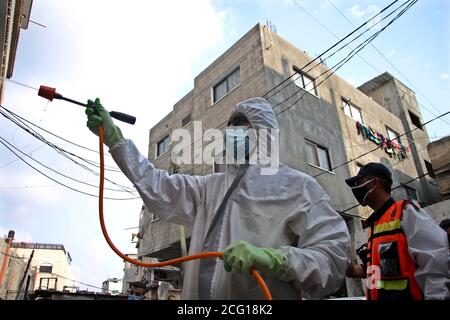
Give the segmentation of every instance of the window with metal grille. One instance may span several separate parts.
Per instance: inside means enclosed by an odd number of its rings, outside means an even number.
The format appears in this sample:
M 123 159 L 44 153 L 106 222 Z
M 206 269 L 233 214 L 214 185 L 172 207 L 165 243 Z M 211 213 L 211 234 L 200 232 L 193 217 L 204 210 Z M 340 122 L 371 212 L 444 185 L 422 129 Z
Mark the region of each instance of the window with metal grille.
M 241 83 L 240 76 L 240 68 L 237 68 L 230 74 L 224 79 L 213 87 L 213 104 L 221 99 Z

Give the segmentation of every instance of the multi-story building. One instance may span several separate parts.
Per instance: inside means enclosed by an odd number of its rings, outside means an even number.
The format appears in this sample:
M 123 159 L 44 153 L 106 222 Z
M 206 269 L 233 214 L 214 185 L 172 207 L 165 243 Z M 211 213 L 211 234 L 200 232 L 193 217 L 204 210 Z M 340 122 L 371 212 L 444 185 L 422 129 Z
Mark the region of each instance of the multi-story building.
M 23 242 L 13 242 L 11 248 L 15 255 L 25 258 L 29 258 L 34 249 L 34 253 L 31 262 L 31 266 L 36 268 L 36 275 L 34 283 L 30 287 L 32 291 L 40 289 L 41 290 L 65 291 L 69 288 L 73 288 L 75 278 L 71 268 L 71 256 L 65 249 L 63 245 L 59 244 L 29 243 Z
M 122 279 L 114 278 L 109 278 L 103 282 L 102 285 L 102 293 L 107 294 L 117 295 L 122 293 L 123 288 Z
M 4 87 L 5 79 L 12 77 L 14 64 L 19 37 L 20 29 L 27 29 L 29 21 L 32 4 L 33 0 L 2 0 L 0 3 L 0 60 L 0 103 L 3 103 Z
M 35 279 L 37 271 L 36 268 L 29 265 L 29 259 L 21 257 L 16 255 L 9 244 L 12 243 L 14 236 L 14 231 L 10 230 L 8 236 L 0 237 L 0 300 L 28 299 L 28 293 L 32 291 L 31 285 L 35 283 Z
M 148 158 L 159 168 L 186 174 L 203 175 L 212 173 L 219 168 L 213 164 L 190 164 L 174 165 L 171 161 L 171 133 L 178 128 L 184 128 L 192 133 L 193 141 L 197 141 L 207 129 L 225 127 L 232 108 L 239 102 L 250 97 L 264 96 L 274 107 L 280 128 L 280 162 L 315 177 L 333 200 L 336 210 L 342 213 L 353 238 L 362 230 L 361 220 L 368 216 L 369 210 L 359 207 L 346 211 L 357 202 L 343 180 L 356 174 L 360 166 L 373 161 L 384 163 L 392 170 L 395 190 L 393 194 L 395 198 L 408 198 L 416 200 L 424 206 L 440 200 L 437 190 L 428 177 L 412 180 L 427 171 L 429 160 L 426 148 L 429 141 L 426 128 L 421 126 L 422 117 L 413 91 L 387 72 L 356 88 L 335 74 L 324 80 L 330 74 L 320 75 L 329 70 L 325 64 L 315 62 L 307 68 L 303 68 L 314 59 L 308 54 L 292 45 L 265 26 L 258 24 L 204 70 L 194 80 L 194 89 L 174 105 L 173 110 L 150 130 Z M 179 226 L 162 222 L 157 217 L 158 212 L 148 212 L 144 206 L 140 218 L 140 239 L 138 253 L 140 257 L 167 259 L 181 256 L 182 240 Z M 349 296 L 362 294 L 361 284 L 347 279 L 345 288 Z M 191 229 L 188 225 L 184 230 L 188 245 Z M 398 139 L 397 135 L 412 131 Z M 267 94 L 273 87 L 283 84 Z

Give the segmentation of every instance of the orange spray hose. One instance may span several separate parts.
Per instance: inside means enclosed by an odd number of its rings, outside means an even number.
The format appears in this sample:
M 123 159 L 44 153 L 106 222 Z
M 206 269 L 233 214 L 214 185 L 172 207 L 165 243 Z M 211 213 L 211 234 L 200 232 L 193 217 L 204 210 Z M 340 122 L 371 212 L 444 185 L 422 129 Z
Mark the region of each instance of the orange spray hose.
M 171 265 L 192 260 L 206 258 L 223 258 L 223 252 L 212 252 L 200 253 L 156 263 L 145 263 L 127 256 L 120 251 L 113 243 L 109 236 L 105 226 L 103 211 L 104 176 L 104 157 L 103 134 L 103 127 L 99 125 L 99 139 L 100 161 L 100 177 L 99 200 L 99 217 L 102 231 L 106 241 L 112 250 L 120 257 L 124 260 L 138 266 L 149 268 L 153 268 Z M 261 276 L 255 268 L 251 268 L 250 272 L 260 286 L 263 291 L 264 295 L 267 300 L 272 300 L 271 294 L 266 284 Z

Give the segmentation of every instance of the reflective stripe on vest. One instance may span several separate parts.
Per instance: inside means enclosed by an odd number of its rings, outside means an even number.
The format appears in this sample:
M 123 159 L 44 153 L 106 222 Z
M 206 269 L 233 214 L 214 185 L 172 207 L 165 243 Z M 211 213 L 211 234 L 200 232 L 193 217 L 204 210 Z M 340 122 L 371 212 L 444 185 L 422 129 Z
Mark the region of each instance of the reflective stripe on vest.
M 395 220 L 379 224 L 374 226 L 373 233 L 373 235 L 383 232 L 391 231 L 396 230 L 401 228 L 401 221 L 402 220 L 399 219 Z
M 403 279 L 401 280 L 377 280 L 376 285 L 377 289 L 394 290 L 405 290 L 407 287 L 408 281 L 407 279 Z

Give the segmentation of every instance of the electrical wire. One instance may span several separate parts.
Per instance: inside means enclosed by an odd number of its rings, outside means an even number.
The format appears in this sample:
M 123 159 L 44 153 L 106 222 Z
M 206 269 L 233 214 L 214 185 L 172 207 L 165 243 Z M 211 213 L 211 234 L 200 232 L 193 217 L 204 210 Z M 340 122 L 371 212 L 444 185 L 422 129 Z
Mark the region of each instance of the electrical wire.
M 409 180 L 406 182 L 401 183 L 397 186 L 391 189 L 391 191 L 393 191 L 410 183 L 414 181 L 422 178 L 430 174 L 430 172 L 427 172 Z M 348 215 L 346 212 L 351 210 L 361 205 L 359 203 L 342 211 L 338 211 L 338 213 Z M 436 171 L 446 167 L 448 165 L 445 165 L 443 166 L 433 170 L 437 170 Z M 362 220 L 366 220 L 366 219 L 360 216 L 358 216 L 354 215 L 354 216 L 359 218 Z
M 45 129 L 34 123 L 17 114 L 10 110 L 9 110 L 3 106 L 2 106 L 6 111 L 12 115 L 37 128 L 48 134 L 49 134 L 70 144 L 88 151 L 98 154 L 98 151 L 84 146 L 78 143 L 69 140 Z M 107 153 L 105 154 L 110 157 L 111 157 L 111 155 Z
M 23 130 L 37 139 L 43 142 L 49 146 L 64 157 L 70 160 L 79 166 L 93 174 L 99 177 L 99 174 L 90 168 L 89 168 L 70 157 L 67 153 L 74 156 L 82 158 L 69 152 L 64 149 L 57 146 L 47 140 L 38 133 L 22 122 L 18 119 L 14 119 L 10 117 L 10 116 L 6 114 L 0 108 L 0 113 L 6 118 L 12 122 Z M 134 196 L 136 191 L 132 188 L 121 185 L 109 179 L 105 179 L 109 182 L 117 186 L 126 191 Z M 8 111 L 10 111 L 3 107 L 1 108 Z
M 437 112 L 442 112 L 437 108 L 433 105 L 433 104 L 425 95 L 421 93 L 418 89 L 390 60 L 373 44 L 371 42 L 371 45 L 378 54 L 386 61 L 411 85 L 413 89 L 419 93 L 423 98 L 427 100 L 430 104 Z M 347 17 L 331 0 L 327 0 L 336 10 L 352 27 L 356 27 L 353 24 Z M 426 107 L 422 105 L 423 108 L 427 110 L 432 114 L 435 116 L 437 115 L 435 114 Z M 444 119 L 440 119 L 447 124 L 450 124 L 450 123 L 444 120 Z
M 384 27 L 361 44 L 337 64 L 329 70 L 327 70 L 314 79 L 316 79 L 328 72 L 339 64 L 341 65 L 322 81 L 314 86 L 314 90 L 325 81 L 347 62 L 356 54 L 360 51 L 371 41 L 388 27 L 413 5 L 414 5 L 417 0 L 408 0 L 379 21 L 369 28 L 369 30 L 382 21 L 397 11 L 402 7 L 406 5 L 406 7 L 393 19 Z M 275 115 L 278 115 L 286 111 L 292 107 L 308 93 L 307 90 L 303 95 L 292 104 Z M 273 107 L 274 108 L 287 101 L 301 91 L 305 89 L 299 88 L 296 92 Z M 318 59 L 323 55 L 341 42 L 340 41 L 313 60 L 300 70 L 303 70 L 314 61 Z M 268 91 L 265 95 L 269 93 L 298 73 L 295 73 L 284 80 L 278 85 Z M 209 164 L 201 164 L 185 172 L 184 174 L 192 172 L 198 168 Z M 381 9 L 380 14 L 386 10 L 399 0 L 393 2 L 382 10 Z M 217 129 L 228 122 L 228 119 L 219 124 L 213 129 Z M 191 143 L 188 147 L 192 147 L 196 142 L 202 139 L 208 138 L 205 136 Z M 358 29 L 365 25 L 377 16 L 376 15 L 361 25 Z M 267 98 L 268 99 L 287 87 L 287 85 Z M 322 63 L 318 63 L 307 71 L 308 72 Z M 160 156 L 159 158 L 168 156 L 171 153 L 167 153 Z M 355 32 L 355 30 L 344 38 L 343 40 Z M 338 50 L 342 50 L 346 45 L 338 49 Z M 356 53 L 352 52 L 359 49 Z
M 42 175 L 58 184 L 71 190 L 88 196 L 94 197 L 98 197 L 97 195 L 82 191 L 67 185 L 49 176 L 33 166 L 21 157 L 13 150 L 9 147 L 2 141 L 0 141 L 0 143 L 4 145 L 7 149 L 22 161 L 30 167 Z M 105 197 L 105 199 L 114 200 L 131 200 L 140 199 L 140 197 L 128 198 L 115 198 Z
M 331 68 L 326 70 L 312 80 L 316 81 L 320 77 L 326 73 L 330 73 L 329 75 L 316 85 L 313 87 L 316 88 L 329 78 L 334 74 L 343 66 L 350 60 L 359 52 L 363 49 L 380 34 L 395 21 L 415 4 L 419 0 L 413 0 L 394 18 L 387 24 L 377 32 L 372 35 L 361 44 L 351 51 L 345 58 L 341 60 Z M 274 109 L 289 100 L 300 92 L 306 90 L 303 88 L 298 88 L 294 93 L 287 98 L 273 106 Z M 296 100 L 287 107 L 281 110 L 277 115 L 283 113 L 292 107 L 303 98 L 303 96 L 310 92 L 306 91 L 301 95 L 299 99 Z
M 377 14 L 368 20 L 366 21 L 357 28 L 348 34 L 339 41 L 334 44 L 302 68 L 305 68 L 311 64 L 315 61 L 320 61 L 325 54 L 332 50 L 345 40 L 372 21 L 372 20 L 380 15 L 385 11 L 395 4 L 399 0 L 392 1 L 389 5 L 384 8 Z M 275 86 L 266 93 L 263 95 L 265 96 L 267 95 L 297 74 L 298 73 L 293 73 L 292 75 Z M 275 94 L 270 95 L 272 96 L 265 98 L 268 99 Z M 318 65 L 317 63 L 316 66 Z
M 315 80 L 326 73 L 331 72 L 327 77 L 320 82 L 315 85 L 314 90 L 330 77 L 369 43 L 372 41 L 388 27 L 399 18 L 417 2 L 417 0 L 408 0 L 399 7 L 389 14 L 390 15 L 397 11 L 397 10 L 403 6 L 405 6 L 393 19 L 382 28 L 361 44 L 354 49 L 343 59 L 336 64 L 336 65 L 322 73 L 313 80 Z M 298 99 L 287 107 L 275 114 L 278 116 L 291 108 L 305 96 L 310 92 L 306 91 Z M 299 88 L 295 93 L 290 96 L 279 103 L 273 106 L 273 110 L 274 109 L 290 99 L 295 96 L 299 92 L 305 89 Z M 192 172 L 196 169 L 209 164 L 202 164 L 187 171 L 187 173 Z M 226 121 L 218 125 L 220 126 L 228 121 Z M 193 145 L 196 142 L 194 141 L 189 147 Z M 423 126 L 430 122 L 427 122 L 421 126 Z M 318 65 L 312 67 L 308 72 L 313 68 Z M 317 175 L 318 176 L 324 173 L 323 171 L 321 174 Z M 334 70 L 332 69 L 338 67 Z
M 38 160 L 37 160 L 31 156 L 25 153 L 13 145 L 5 139 L 4 138 L 0 136 L 0 140 L 6 143 L 11 147 L 23 155 L 37 163 L 48 170 L 49 170 L 65 178 L 79 183 L 82 184 L 93 187 L 98 188 L 98 186 L 93 184 L 91 184 L 69 176 L 58 171 L 46 165 Z M 105 190 L 113 191 L 118 192 L 126 192 L 128 191 L 122 190 L 109 188 L 105 188 Z
M 358 156 L 336 166 L 331 168 L 330 171 L 343 166 L 360 158 L 370 153 L 380 149 L 378 146 L 377 147 Z M 447 115 L 450 113 L 450 111 L 448 111 L 422 124 L 422 126 L 424 126 L 429 123 Z M 418 127 L 415 128 L 397 136 L 396 138 L 390 141 L 395 140 L 401 137 L 418 129 L 420 128 Z M 325 171 L 313 176 L 315 178 L 325 173 Z

